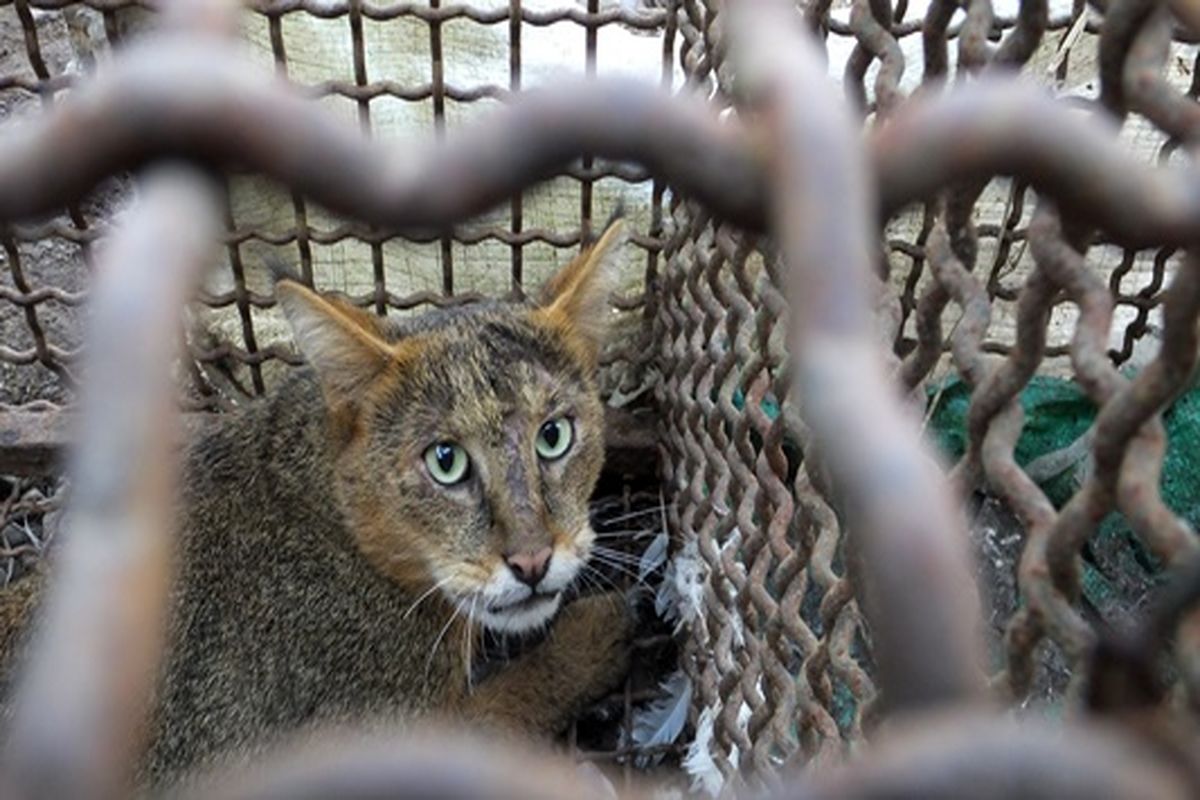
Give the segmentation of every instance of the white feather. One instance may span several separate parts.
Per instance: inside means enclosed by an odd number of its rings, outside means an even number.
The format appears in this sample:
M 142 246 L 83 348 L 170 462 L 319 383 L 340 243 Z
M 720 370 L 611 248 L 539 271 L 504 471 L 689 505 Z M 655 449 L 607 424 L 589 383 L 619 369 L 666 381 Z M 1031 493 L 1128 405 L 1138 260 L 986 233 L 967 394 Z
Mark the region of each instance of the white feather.
M 639 561 L 638 576 L 640 581 L 644 581 L 667 560 L 667 555 L 669 539 L 667 533 L 663 530 L 657 534 L 643 552 Z
M 684 542 L 682 547 L 668 563 L 661 583 L 655 597 L 655 609 L 660 618 L 669 623 L 674 622 L 676 632 L 699 617 L 703 608 L 703 590 L 707 580 L 707 566 L 699 554 L 698 546 L 695 536 L 689 536 Z
M 673 744 L 679 737 L 686 723 L 692 696 L 692 687 L 689 677 L 678 669 L 660 684 L 661 696 L 635 712 L 633 718 L 632 739 L 637 747 L 648 747 Z
M 737 720 L 737 725 L 744 731 L 751 715 L 751 711 L 749 706 L 744 700 L 740 705 Z M 736 770 L 740 764 L 740 751 L 738 745 L 732 745 L 730 749 L 729 760 L 732 769 Z M 756 684 L 758 691 L 761 691 L 762 682 L 760 677 Z
M 712 757 L 710 750 L 714 733 L 713 725 L 718 710 L 710 707 L 702 711 L 698 721 L 696 734 L 681 764 L 691 779 L 691 791 L 695 793 L 703 793 L 713 797 L 718 795 L 724 783 L 724 778 Z

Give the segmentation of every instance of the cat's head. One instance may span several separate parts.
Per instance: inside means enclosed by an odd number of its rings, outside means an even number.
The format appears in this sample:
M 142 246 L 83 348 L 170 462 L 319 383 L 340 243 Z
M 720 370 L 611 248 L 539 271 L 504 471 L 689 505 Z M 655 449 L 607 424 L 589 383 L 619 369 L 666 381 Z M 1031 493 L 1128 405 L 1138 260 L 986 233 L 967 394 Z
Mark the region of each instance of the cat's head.
M 604 458 L 603 408 L 595 380 L 597 359 L 611 310 L 608 298 L 625 233 L 619 220 L 592 246 L 550 280 L 537 304 L 497 303 L 434 312 L 397 324 L 285 280 L 276 290 L 299 347 L 317 374 L 329 414 L 337 496 L 359 547 L 378 569 L 416 592 L 440 593 L 464 615 L 496 631 L 519 632 L 545 625 L 558 609 L 562 593 L 581 571 L 595 539 L 587 507 Z

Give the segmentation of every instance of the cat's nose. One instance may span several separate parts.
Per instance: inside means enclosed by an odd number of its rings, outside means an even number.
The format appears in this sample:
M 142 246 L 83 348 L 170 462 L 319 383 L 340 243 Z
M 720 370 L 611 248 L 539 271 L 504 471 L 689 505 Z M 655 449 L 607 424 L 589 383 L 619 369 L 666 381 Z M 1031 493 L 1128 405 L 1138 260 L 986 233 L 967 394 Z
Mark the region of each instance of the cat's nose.
M 516 578 L 531 587 L 535 587 L 546 575 L 553 550 L 549 547 L 545 547 L 538 551 L 533 553 L 524 552 L 516 553 L 506 556 L 506 562 Z

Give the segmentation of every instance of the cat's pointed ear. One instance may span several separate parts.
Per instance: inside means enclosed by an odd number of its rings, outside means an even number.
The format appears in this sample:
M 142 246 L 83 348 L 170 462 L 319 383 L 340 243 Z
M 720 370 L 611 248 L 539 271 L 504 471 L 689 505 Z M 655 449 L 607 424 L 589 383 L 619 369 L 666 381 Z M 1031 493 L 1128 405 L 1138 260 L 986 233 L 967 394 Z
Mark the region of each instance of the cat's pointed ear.
M 563 333 L 593 361 L 598 355 L 608 330 L 612 314 L 610 295 L 617 283 L 619 259 L 622 247 L 628 240 L 627 226 L 622 218 L 616 218 L 607 227 L 597 241 L 551 278 L 543 287 L 538 309 L 535 313 L 541 322 Z
M 341 300 L 320 296 L 297 282 L 282 279 L 275 286 L 276 296 L 290 324 L 298 348 L 315 370 L 331 403 L 355 398 L 398 359 L 397 349 L 384 338 L 378 317 Z

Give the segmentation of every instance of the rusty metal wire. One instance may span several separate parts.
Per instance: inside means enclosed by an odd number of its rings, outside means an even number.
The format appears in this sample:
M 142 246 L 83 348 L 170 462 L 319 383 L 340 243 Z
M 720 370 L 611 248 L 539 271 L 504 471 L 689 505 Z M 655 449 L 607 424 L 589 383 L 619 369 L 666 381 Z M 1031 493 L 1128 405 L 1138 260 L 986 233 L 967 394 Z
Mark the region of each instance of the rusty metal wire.
M 459 3 L 445 4 L 257 1 L 247 5 L 268 29 L 271 54 L 281 75 L 288 76 L 290 63 L 284 30 L 289 18 L 298 15 L 348 23 L 354 67 L 353 80 L 323 80 L 296 88 L 305 96 L 343 99 L 357 104 L 364 126 L 371 128 L 371 106 L 393 100 L 416 106 L 430 102 L 437 131 L 447 130 L 447 103 L 469 105 L 491 100 L 507 102 L 522 85 L 521 32 L 568 24 L 588 30 L 588 63 L 594 67 L 598 32 L 617 27 L 660 35 L 664 39 L 662 81 L 668 87 L 673 76 L 673 24 L 666 9 L 606 7 L 539 10 L 519 3 L 485 8 Z M 531 227 L 524 222 L 519 195 L 513 198 L 510 225 L 478 224 L 454 230 L 444 237 L 405 231 L 407 240 L 440 242 L 441 291 L 398 290 L 389 284 L 390 267 L 382 245 L 399 238 L 399 230 L 346 223 L 327 228 L 312 222 L 307 198 L 299 191 L 291 193 L 294 217 L 292 226 L 248 224 L 234 216 L 225 235 L 231 290 L 200 295 L 200 303 L 215 311 L 233 307 L 240 321 L 240 336 L 215 343 L 191 339 L 192 379 L 187 404 L 199 409 L 219 409 L 264 391 L 263 365 L 299 363 L 292 351 L 282 346 L 261 344 L 261 330 L 273 299 L 258 292 L 247 278 L 248 242 L 292 248 L 303 278 L 314 280 L 314 247 L 360 241 L 372 249 L 374 288 L 352 298 L 357 304 L 383 312 L 480 299 L 477 293 L 455 288 L 453 247 L 497 241 L 510 249 L 512 294 L 521 295 L 527 288 L 523 254 L 530 245 L 559 249 L 579 246 L 592 224 L 592 203 L 582 199 L 578 226 L 573 229 Z M 43 367 L 55 376 L 38 396 L 23 392 L 5 402 L 23 404 L 48 399 L 62 405 L 72 397 L 71 365 L 79 359 L 78 332 L 45 325 L 46 308 L 53 319 L 56 305 L 78 306 L 84 294 L 29 284 L 21 273 L 28 242 L 68 244 L 88 259 L 92 243 L 105 235 L 105 214 L 86 213 L 73 207 L 67 216 L 38 225 L 13 228 L 2 240 L 14 286 L 0 286 L 0 300 L 21 306 L 28 328 L 19 345 L 0 343 L 0 364 L 10 364 L 35 377 Z M 428 81 L 414 83 L 370 78 L 363 20 L 371 24 L 417 22 L 430 26 L 431 48 L 442 25 L 465 23 L 484 25 L 510 24 L 510 85 L 459 85 L 446 80 L 440 57 L 432 57 Z M 30 0 L 4 0 L 0 10 L 15 12 L 27 51 L 28 69 L 0 76 L 0 107 L 18 105 L 31 94 L 48 103 L 77 82 L 87 65 L 63 64 L 47 56 L 48 33 L 39 15 L 95 13 L 104 21 L 94 48 L 103 57 L 107 49 L 121 49 L 131 30 L 141 24 L 137 14 L 164 5 L 152 0 Z M 588 198 L 593 182 L 611 178 L 631 185 L 649 180 L 649 173 L 610 162 L 586 159 L 563 165 L 560 174 L 579 183 L 582 198 Z M 639 348 L 630 345 L 605 354 L 606 386 L 635 394 L 640 384 Z M 651 228 L 634 234 L 632 242 L 645 250 L 650 272 L 661 248 L 661 231 Z M 232 367 L 250 372 L 250 386 L 213 382 L 213 378 Z M 618 307 L 629 313 L 645 313 L 644 297 L 623 298 Z
M 112 244 L 88 337 L 96 349 L 80 419 L 88 435 L 74 457 L 70 544 L 56 568 L 60 578 L 46 611 L 25 679 L 15 697 L 13 724 L 0 758 L 5 797 L 119 796 L 139 741 L 141 713 L 156 678 L 170 577 L 173 470 L 162 467 L 173 462 L 171 425 L 174 402 L 168 367 L 173 354 L 171 331 L 177 309 L 188 296 L 211 247 L 217 221 L 207 187 L 194 176 L 163 173 L 150 179 L 141 213 Z M 163 240 L 172 241 L 171 257 L 164 257 Z M 143 343 L 135 349 L 125 345 L 136 337 Z
M 791 355 L 802 414 L 811 429 L 810 447 L 817 452 L 831 484 L 842 487 L 837 500 L 854 535 L 854 560 L 859 562 L 859 594 L 872 618 L 887 614 L 892 624 L 875 626 L 874 651 L 887 682 L 882 687 L 889 703 L 899 708 L 958 702 L 982 690 L 982 662 L 972 603 L 975 597 L 966 564 L 963 520 L 945 494 L 933 460 L 922 456 L 914 421 L 898 404 L 872 329 L 868 291 L 872 279 L 870 191 L 864 156 L 857 150 L 853 124 L 834 99 L 821 97 L 825 78 L 811 53 L 797 46 L 779 5 L 754 2 L 736 5 L 743 78 L 754 95 L 772 154 L 774 228 L 782 254 L 790 266 Z M 824 115 L 813 117 L 810 104 L 830 107 Z M 767 31 L 778 31 L 777 36 L 752 46 Z M 844 433 L 857 426 L 860 435 L 849 437 Z
M 1194 38 L 1154 2 L 1118 0 L 1090 20 L 1082 3 L 1065 18 L 1032 0 L 1006 20 L 985 0 L 968 2 L 960 25 L 952 3 L 932 2 L 924 20 L 906 20 L 906 3 L 856 2 L 841 19 L 824 2 L 797 9 L 771 0 L 683 0 L 645 11 L 575 9 L 547 15 L 525 9 L 264 1 L 253 8 L 268 19 L 278 71 L 287 73 L 280 20 L 293 12 L 348 20 L 354 45 L 354 80 L 313 89 L 355 100 L 363 125 L 380 96 L 433 101 L 436 143 L 418 154 L 366 140 L 313 109 L 308 94 L 246 68 L 218 43 L 158 38 L 128 48 L 49 113 L 7 134 L 0 155 L 0 217 L 11 282 L 0 299 L 20 309 L 33 344 L 0 349 L 0 361 L 63 371 L 82 354 L 50 340 L 38 311 L 47 304 L 81 305 L 82 291 L 29 283 L 22 245 L 49 237 L 89 246 L 106 232 L 78 212 L 30 226 L 28 218 L 74 203 L 110 173 L 180 156 L 223 170 L 251 167 L 289 186 L 296 227 L 279 234 L 226 216 L 224 241 L 235 289 L 201 302 L 237 310 L 244 342 L 192 347 L 193 361 L 249 365 L 253 393 L 264 391 L 263 363 L 296 360 L 285 348 L 257 344 L 255 313 L 273 302 L 247 285 L 241 246 L 254 239 L 297 246 L 302 276 L 312 279 L 312 244 L 356 239 L 372 247 L 374 291 L 354 300 L 377 311 L 474 299 L 456 291 L 452 243 L 495 241 L 510 246 L 513 294 L 523 291 L 521 247 L 533 241 L 572 246 L 588 236 L 595 198 L 589 184 L 604 175 L 655 182 L 644 295 L 618 304 L 643 316 L 638 339 L 627 347 L 655 383 L 669 521 L 681 547 L 694 546 L 707 572 L 699 613 L 687 634 L 683 664 L 695 686 L 694 726 L 712 726 L 706 754 L 734 789 L 805 763 L 830 764 L 866 737 L 873 741 L 860 763 L 788 785 L 784 797 L 869 796 L 881 789 L 944 797 L 983 785 L 1040 796 L 1104 790 L 1115 796 L 1194 796 L 1195 720 L 1174 712 L 1155 662 L 1169 648 L 1180 695 L 1200 703 L 1200 624 L 1194 611 L 1197 535 L 1157 495 L 1165 443 L 1159 413 L 1186 385 L 1197 357 L 1200 265 L 1171 253 L 1194 245 L 1200 225 L 1200 173 L 1187 157 L 1196 133 L 1195 102 L 1161 78 L 1171 42 Z M 963 553 L 966 529 L 955 495 L 980 488 L 999 494 L 1022 519 L 1026 543 L 1018 574 L 1024 605 L 1008 625 L 1007 667 L 992 683 L 1016 699 L 1028 692 L 1043 639 L 1066 651 L 1092 711 L 1063 737 L 1035 724 L 1000 724 L 987 711 L 975 599 Z M 119 684 L 106 707 L 85 683 L 50 704 L 46 720 L 17 716 L 6 777 L 32 792 L 49 780 L 99 796 L 114 793 L 136 723 L 127 701 L 143 688 L 153 648 L 139 637 L 137 666 L 126 682 L 106 660 L 91 679 Z M 362 21 L 406 17 L 429 24 L 433 41 L 446 21 L 510 22 L 509 89 L 449 87 L 441 71 L 417 88 L 371 81 L 363 57 Z M 663 85 L 669 86 L 677 35 L 687 97 L 676 98 L 627 82 L 602 81 L 520 94 L 520 28 L 559 21 L 585 26 L 587 68 L 595 69 L 598 27 L 616 23 L 664 33 Z M 1018 393 L 1058 353 L 1099 409 L 1091 449 L 1096 467 L 1068 505 L 1056 510 L 1013 454 L 1023 424 Z M 1179 578 L 1144 637 L 1117 641 L 1085 619 L 1078 602 L 1078 557 L 1103 514 L 1119 510 L 1151 552 Z M 397 786 L 473 794 L 479 787 L 382 749 L 321 763 L 291 762 L 247 790 L 251 796 L 287 795 L 299 780 L 361 796 Z M 1101 98 L 1084 113 L 1008 77 L 1054 32 L 1099 32 Z M 972 389 L 967 453 L 945 483 L 916 437 L 921 421 L 909 395 L 934 379 L 948 349 L 950 366 Z M 137 599 L 114 584 L 68 575 L 37 674 L 54 675 L 81 620 Z M 435 243 L 442 255 L 443 291 L 398 297 L 385 283 L 380 244 L 396 236 Z M 562 233 L 524 228 L 522 190 L 563 172 L 582 181 L 579 229 Z M 1141 165 L 1118 143 L 1112 121 L 1139 113 L 1167 135 L 1168 164 Z M 854 39 L 842 86 L 869 129 L 864 139 L 821 77 L 818 53 L 831 36 Z M 143 431 L 93 424 L 75 467 L 76 481 L 99 474 L 86 453 L 155 443 Z M 473 128 L 446 131 L 444 100 L 504 96 L 507 106 Z M 1163 314 L 1163 346 L 1132 380 L 1116 371 L 1157 310 Z M 153 514 L 161 498 L 130 474 L 107 487 L 119 507 Z M 978 225 L 973 216 L 995 175 L 1013 177 L 1001 217 Z M 36 79 L 7 79 L 0 88 L 51 97 L 72 82 L 35 67 Z M 1066 301 L 1080 310 L 1070 343 L 1048 342 L 1051 313 Z M 1121 285 L 1146 247 L 1157 247 L 1151 285 L 1127 295 Z M 906 90 L 903 39 L 920 35 L 925 44 L 922 80 Z M 13 0 L 33 64 L 39 44 L 30 9 L 74 4 Z M 916 202 L 924 213 L 916 236 L 880 236 L 887 222 Z M 507 202 L 512 229 L 459 227 L 470 215 Z M 1015 333 L 1008 342 L 987 338 L 1000 302 L 1015 303 Z M 356 218 L 326 232 L 307 224 L 310 203 Z M 1091 264 L 1094 243 L 1129 248 L 1107 277 Z M 1019 288 L 1003 281 L 1015 251 L 1028 249 L 1031 265 Z M 565 784 L 516 774 L 522 792 L 562 796 Z M 1118 350 L 1108 351 L 1116 308 L 1137 309 Z M 106 714 L 122 721 L 104 752 L 89 749 Z M 102 13 L 112 42 L 123 0 L 86 3 Z M 875 728 L 883 713 L 906 715 L 921 734 Z M 123 349 L 95 335 L 88 358 L 109 359 Z M 125 301 L 101 292 L 98 321 Z M 891 275 L 894 254 L 911 263 L 901 281 Z M 154 565 L 108 561 L 113 574 Z M 997 240 L 987 272 L 979 269 L 988 239 Z M 76 570 L 101 561 L 81 547 Z M 52 690 L 33 680 L 28 697 L 47 698 Z M 718 122 L 712 108 L 737 108 L 737 116 Z M 74 734 L 58 748 L 46 745 L 61 730 Z M 163 401 L 147 387 L 138 402 Z M 183 201 L 163 202 L 167 219 Z
M 1184 247 L 1194 240 L 1195 223 L 1171 221 L 1195 202 L 1191 161 L 1172 159 L 1170 172 L 1135 169 L 1103 120 L 1090 119 L 1035 88 L 1001 79 L 1031 58 L 1051 33 L 1107 29 L 1079 3 L 1069 17 L 1051 16 L 1046 3 L 1025 2 L 1015 18 L 999 19 L 988 2 L 964 4 L 965 20 L 951 25 L 958 3 L 931 3 L 924 20 L 904 21 L 905 4 L 855 3 L 850 7 L 849 28 L 830 19 L 830 4 L 808 4 L 807 22 L 820 36 L 849 31 L 857 42 L 841 78 L 850 104 L 871 118 L 867 144 L 883 223 L 917 200 L 926 204 L 923 224 L 889 238 L 880 269 L 908 260 L 908 274 L 897 276 L 893 336 L 902 384 L 915 388 L 945 375 L 943 352 L 949 350 L 951 370 L 974 387 L 969 454 L 954 475 L 959 489 L 996 491 L 1023 519 L 1029 544 L 1021 571 L 1022 597 L 1054 619 L 1051 640 L 1070 649 L 1081 680 L 1093 630 L 1076 609 L 1074 561 L 1099 517 L 1091 516 L 1075 538 L 1057 534 L 1059 577 L 1050 578 L 1035 556 L 1060 516 L 1012 456 L 1023 423 L 1016 396 L 1047 359 L 1068 357 L 1086 389 L 1129 359 L 1153 312 L 1161 307 L 1168 254 L 1154 257 L 1154 282 L 1132 293 L 1122 285 L 1141 255 L 1128 248 L 1109 277 L 1077 256 L 1051 280 L 1038 225 L 1055 215 L 1044 202 L 1032 226 L 1028 214 L 1035 190 L 1070 222 L 1101 228 L 1105 245 Z M 880 710 L 858 602 L 884 581 L 859 574 L 841 559 L 845 523 L 829 505 L 854 513 L 871 504 L 829 493 L 828 459 L 792 410 L 786 379 L 769 394 L 784 410 L 774 422 L 796 447 L 786 458 L 759 437 L 736 447 L 748 423 L 760 424 L 764 359 L 775 376 L 782 364 L 767 337 L 757 342 L 751 332 L 784 328 L 775 253 L 711 217 L 711 208 L 676 203 L 659 331 L 663 380 L 657 395 L 666 420 L 665 477 L 682 504 L 672 523 L 696 539 L 712 577 L 686 665 L 698 686 L 699 714 L 716 713 L 711 754 L 726 776 L 765 764 L 741 754 L 770 752 L 776 761 L 825 758 L 835 740 L 857 741 Z M 684 3 L 680 15 L 688 85 L 726 104 L 766 78 L 726 65 L 729 8 L 721 4 Z M 1126 449 L 1127 436 L 1113 449 L 1116 469 L 1126 453 L 1144 464 L 1130 470 L 1123 511 L 1154 551 L 1181 563 L 1196 545 L 1196 535 L 1156 498 L 1163 442 Z M 1167 41 L 1187 39 L 1158 14 L 1156 38 L 1130 50 L 1126 81 L 1138 110 L 1171 136 L 1169 152 L 1184 145 L 1195 104 L 1162 79 Z M 845 174 L 837 174 L 813 203 L 778 224 L 816 254 L 800 261 L 848 268 L 863 262 L 861 233 L 838 247 L 823 207 L 845 192 Z M 783 507 L 800 512 L 771 558 L 757 545 L 776 498 L 755 519 L 733 514 L 734 492 L 764 495 L 775 478 L 796 475 Z M 1009 628 L 1010 670 L 993 678 L 1006 691 L 1021 697 L 1028 689 L 1036 644 L 1045 631 L 1029 625 L 1027 607 Z M 1050 308 L 1068 298 L 1082 304 L 1075 345 L 1046 342 Z M 910 99 L 900 85 L 907 66 L 896 42 L 922 32 L 925 69 Z M 1014 177 L 1000 218 L 984 219 L 976 203 L 993 175 Z M 794 679 L 784 694 L 761 678 L 779 652 Z M 1015 337 L 995 337 L 997 304 L 1017 302 Z M 860 383 L 857 393 L 822 398 L 828 387 L 807 387 L 834 409 L 876 394 Z M 1037 266 L 1024 289 L 1003 279 L 1029 251 Z M 821 163 L 806 162 L 791 183 L 811 181 L 837 148 L 823 142 Z M 1179 670 L 1185 685 L 1194 673 L 1186 623 L 1181 633 Z M 1113 309 L 1137 311 L 1110 353 Z M 861 436 L 873 413 L 861 408 L 836 429 Z M 780 707 L 796 718 L 791 727 L 754 725 Z M 803 299 L 824 297 L 825 278 L 804 285 Z M 822 104 L 813 100 L 796 112 L 809 127 Z M 815 299 L 813 314 L 830 315 L 843 305 Z M 1147 409 L 1163 407 L 1166 389 L 1152 397 L 1138 391 Z M 822 354 L 836 369 L 849 354 L 831 347 Z M 946 89 L 955 42 L 959 85 Z M 748 474 L 754 464 L 775 464 L 770 472 Z M 806 230 L 796 220 L 827 219 Z M 1180 352 L 1175 363 L 1192 363 L 1191 354 Z M 920 629 L 905 627 L 911 645 Z M 871 471 L 859 463 L 857 481 Z M 872 636 L 875 657 L 884 643 Z M 1111 395 L 1092 394 L 1099 406 Z M 786 617 L 776 610 L 789 597 Z M 920 684 L 910 673 L 904 688 Z M 988 271 L 974 275 L 977 259 Z

